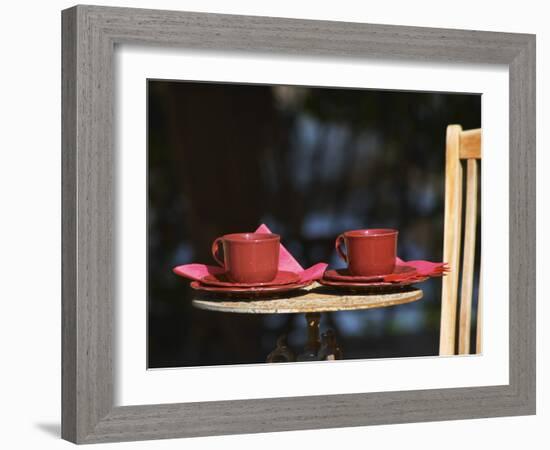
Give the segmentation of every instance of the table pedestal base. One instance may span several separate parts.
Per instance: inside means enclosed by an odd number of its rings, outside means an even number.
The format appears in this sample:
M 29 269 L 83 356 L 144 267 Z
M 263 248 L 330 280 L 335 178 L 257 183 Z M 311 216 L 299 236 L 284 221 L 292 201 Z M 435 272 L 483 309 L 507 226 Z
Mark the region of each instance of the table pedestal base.
M 286 333 L 277 339 L 277 346 L 268 356 L 266 362 L 270 363 L 281 362 L 308 361 L 331 360 L 342 359 L 342 353 L 336 342 L 335 335 L 332 330 L 328 330 L 320 337 L 320 326 L 321 314 L 316 312 L 311 313 L 306 313 L 305 316 L 307 327 L 307 340 L 303 352 L 296 356 L 292 349 L 288 346 Z

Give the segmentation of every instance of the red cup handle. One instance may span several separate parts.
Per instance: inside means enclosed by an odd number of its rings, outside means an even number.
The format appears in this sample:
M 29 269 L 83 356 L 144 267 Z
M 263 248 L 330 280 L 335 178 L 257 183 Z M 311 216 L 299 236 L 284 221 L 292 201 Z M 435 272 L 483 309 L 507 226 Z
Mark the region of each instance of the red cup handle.
M 220 247 L 220 243 L 224 240 L 220 237 L 213 242 L 211 249 L 212 255 L 215 261 L 223 268 L 225 268 L 225 264 L 224 261 L 219 258 L 218 254 Z
M 344 242 L 344 235 L 342 234 L 337 237 L 337 238 L 335 242 L 335 248 L 337 252 L 341 259 L 343 259 L 347 264 L 348 262 L 348 258 L 346 254 L 342 251 L 342 245 Z

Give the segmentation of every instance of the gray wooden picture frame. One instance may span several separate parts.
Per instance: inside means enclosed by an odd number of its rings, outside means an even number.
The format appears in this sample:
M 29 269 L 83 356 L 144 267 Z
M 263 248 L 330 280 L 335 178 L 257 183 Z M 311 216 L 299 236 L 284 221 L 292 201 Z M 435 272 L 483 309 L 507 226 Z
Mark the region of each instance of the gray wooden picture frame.
M 318 21 L 89 6 L 78 6 L 62 11 L 62 210 L 62 438 L 78 443 L 84 443 L 264 432 L 535 414 L 535 35 Z M 115 199 L 114 195 L 113 80 L 113 55 L 116 44 L 129 44 L 281 54 L 363 58 L 385 58 L 423 61 L 504 64 L 509 68 L 510 219 L 509 338 L 509 385 L 495 386 L 247 400 L 114 407 L 113 398 L 113 328 L 115 269 L 113 258 Z

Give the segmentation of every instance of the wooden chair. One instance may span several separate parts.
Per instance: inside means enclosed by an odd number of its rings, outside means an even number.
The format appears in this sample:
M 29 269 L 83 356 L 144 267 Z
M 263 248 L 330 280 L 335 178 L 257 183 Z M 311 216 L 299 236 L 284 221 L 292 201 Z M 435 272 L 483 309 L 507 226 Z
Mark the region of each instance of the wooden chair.
M 458 354 L 470 354 L 470 340 L 476 235 L 478 186 L 478 160 L 481 160 L 481 129 L 463 130 L 460 125 L 448 125 L 446 140 L 444 243 L 443 259 L 450 264 L 451 272 L 442 279 L 442 296 L 440 338 L 440 355 L 456 355 L 456 335 L 459 279 L 461 274 L 460 311 L 458 321 Z M 476 348 L 476 353 L 481 353 L 482 329 L 481 313 L 482 309 L 481 285 L 479 291 Z M 466 160 L 466 184 L 464 226 L 464 236 L 462 240 L 463 204 L 463 160 Z M 461 246 L 463 242 L 463 248 L 462 266 L 460 266 Z

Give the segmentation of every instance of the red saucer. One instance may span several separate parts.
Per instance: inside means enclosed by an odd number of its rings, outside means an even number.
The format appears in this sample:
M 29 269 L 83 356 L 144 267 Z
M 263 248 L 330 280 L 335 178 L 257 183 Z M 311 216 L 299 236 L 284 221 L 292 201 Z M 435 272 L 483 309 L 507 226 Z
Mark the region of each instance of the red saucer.
M 412 277 L 408 279 L 398 282 L 383 282 L 379 281 L 369 282 L 353 282 L 335 281 L 323 279 L 319 280 L 319 283 L 323 285 L 336 288 L 359 289 L 367 290 L 371 289 L 392 288 L 397 288 L 404 287 L 425 281 L 430 277 Z
M 401 276 L 405 279 L 411 277 L 416 273 L 416 269 L 411 266 L 401 265 L 395 267 L 394 271 L 390 274 L 370 276 L 355 276 L 350 274 L 347 268 L 345 269 L 329 270 L 324 273 L 323 280 L 327 281 L 331 281 L 361 283 L 375 281 L 383 281 L 385 277 L 390 276 L 398 281 Z
M 293 291 L 299 289 L 306 287 L 313 283 L 313 281 L 307 281 L 299 282 L 283 285 L 247 287 L 237 287 L 233 286 L 229 287 L 215 286 L 206 285 L 194 280 L 190 285 L 194 289 L 200 291 L 224 294 L 255 295 L 253 296 L 275 294 Z
M 268 282 L 244 283 L 237 283 L 229 280 L 226 274 L 210 274 L 204 277 L 199 282 L 204 285 L 223 287 L 255 287 L 278 286 L 286 285 L 298 282 L 300 278 L 299 274 L 287 271 L 279 271 L 274 279 Z

